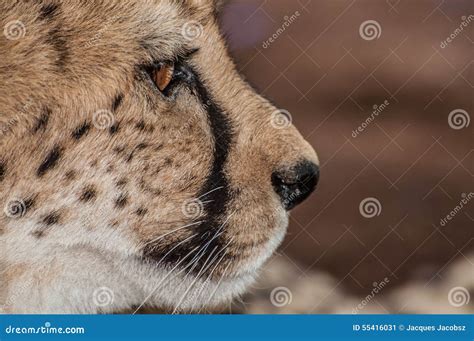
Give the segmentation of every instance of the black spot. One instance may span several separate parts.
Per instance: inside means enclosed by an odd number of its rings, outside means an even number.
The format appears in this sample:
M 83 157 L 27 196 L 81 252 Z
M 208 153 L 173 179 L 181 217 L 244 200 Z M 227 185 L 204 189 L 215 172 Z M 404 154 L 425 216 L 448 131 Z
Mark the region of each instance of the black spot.
M 70 54 L 69 49 L 65 35 L 61 29 L 59 25 L 48 32 L 47 38 L 47 42 L 56 50 L 57 54 L 56 64 L 61 71 L 63 71 L 65 67 L 68 63 Z
M 32 235 L 36 238 L 39 239 L 43 237 L 44 237 L 44 229 L 39 229 L 34 231 L 30 234 Z
M 127 163 L 131 161 L 133 158 L 135 151 L 134 149 L 133 151 L 129 153 L 128 158 L 127 156 L 126 161 Z
M 148 147 L 149 146 L 148 144 L 143 142 L 144 143 L 140 143 L 131 151 L 126 159 L 126 162 L 130 162 L 133 158 L 135 154 L 136 151 L 139 151 L 144 149 Z
M 97 192 L 94 186 L 88 186 L 84 188 L 81 194 L 79 199 L 80 201 L 87 202 L 91 201 L 96 198 Z
M 113 149 L 113 150 L 116 154 L 120 154 L 124 152 L 125 148 L 125 146 L 123 145 L 119 146 L 115 146 Z
M 58 11 L 59 5 L 54 3 L 49 3 L 51 4 L 44 5 L 41 7 L 40 12 L 39 19 L 43 20 L 47 20 L 51 19 L 56 15 Z
M 148 211 L 146 208 L 142 207 L 139 208 L 135 211 L 136 215 L 140 216 L 144 216 Z
M 6 166 L 4 162 L 0 160 L 0 182 L 4 180 L 6 172 Z
M 112 136 L 113 135 L 117 133 L 119 129 L 119 125 L 121 125 L 117 122 L 114 122 L 112 126 L 109 128 L 109 132 Z
M 145 128 L 145 123 L 142 119 L 141 121 L 137 122 L 135 126 L 138 130 L 144 130 Z
M 83 136 L 87 134 L 91 127 L 89 123 L 85 122 L 80 126 L 78 127 L 72 132 L 72 137 L 77 140 L 78 140 Z
M 41 177 L 42 176 L 49 170 L 55 167 L 57 164 L 62 152 L 60 147 L 56 146 L 48 153 L 48 154 L 40 165 L 37 170 L 37 176 Z
M 25 205 L 25 214 L 27 213 L 29 209 L 33 208 L 36 202 L 36 196 L 31 196 L 23 201 Z
M 33 132 L 36 133 L 41 130 L 43 131 L 45 130 L 48 123 L 51 112 L 52 111 L 48 108 L 44 108 L 42 113 L 41 114 L 37 119 L 35 124 L 33 128 Z
M 58 213 L 56 212 L 52 212 L 44 217 L 42 220 L 42 221 L 46 226 L 50 226 L 58 223 L 60 217 Z
M 128 181 L 126 180 L 128 179 L 123 178 L 119 179 L 116 183 L 117 187 L 122 187 L 126 185 Z
M 172 159 L 168 157 L 167 156 L 164 160 L 163 165 L 164 167 L 168 167 L 172 165 L 173 163 Z
M 128 195 L 123 193 L 115 200 L 115 207 L 120 208 L 122 208 L 126 206 L 128 202 Z
M 65 175 L 66 180 L 74 180 L 76 176 L 76 172 L 74 170 L 70 170 L 66 172 Z
M 123 98 L 123 94 L 118 94 L 114 99 L 112 106 L 112 111 L 116 111 L 118 109 L 122 102 Z

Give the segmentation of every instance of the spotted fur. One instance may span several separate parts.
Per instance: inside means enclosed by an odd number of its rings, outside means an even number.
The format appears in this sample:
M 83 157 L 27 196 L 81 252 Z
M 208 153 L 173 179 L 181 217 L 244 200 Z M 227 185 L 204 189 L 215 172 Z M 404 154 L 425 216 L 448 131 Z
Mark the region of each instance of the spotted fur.
M 7 312 L 32 313 L 89 313 L 112 312 L 144 305 L 161 307 L 177 311 L 196 311 L 222 303 L 243 292 L 253 280 L 257 271 L 282 240 L 288 223 L 288 215 L 272 185 L 272 173 L 290 168 L 305 159 L 317 164 L 316 154 L 293 126 L 277 130 L 270 122 L 276 107 L 257 94 L 238 74 L 227 52 L 217 24 L 219 1 L 131 0 L 84 1 L 72 0 L 26 1 L 4 1 L 0 3 L 1 28 L 18 19 L 25 27 L 24 35 L 17 40 L 0 36 L 0 203 L 3 209 L 0 218 L 0 306 Z M 159 92 L 147 73 L 159 61 L 173 61 L 188 78 L 168 91 Z M 97 296 L 104 287 L 114 294 L 108 305 L 97 304 Z M 191 38 L 182 32 L 193 24 L 199 33 Z M 19 203 L 19 211 L 12 209 L 11 203 Z

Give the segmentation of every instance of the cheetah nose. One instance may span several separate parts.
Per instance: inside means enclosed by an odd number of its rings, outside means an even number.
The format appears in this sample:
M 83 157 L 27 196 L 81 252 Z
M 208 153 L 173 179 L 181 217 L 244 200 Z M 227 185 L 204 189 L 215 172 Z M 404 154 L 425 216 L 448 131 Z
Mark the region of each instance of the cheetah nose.
M 286 210 L 290 210 L 298 204 L 305 200 L 315 189 L 319 179 L 319 167 L 315 164 L 309 161 L 303 161 L 288 169 L 277 171 L 272 174 L 271 179 L 275 192 L 279 195 L 282 203 Z

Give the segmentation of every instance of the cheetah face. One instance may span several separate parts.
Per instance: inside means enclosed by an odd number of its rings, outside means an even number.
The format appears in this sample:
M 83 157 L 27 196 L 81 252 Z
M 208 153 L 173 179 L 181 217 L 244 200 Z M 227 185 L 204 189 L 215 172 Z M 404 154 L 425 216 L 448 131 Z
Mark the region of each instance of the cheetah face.
M 5 71 L 15 93 L 0 100 L 5 112 L 12 112 L 19 120 L 1 139 L 2 198 L 19 198 L 28 204 L 19 219 L 2 218 L 3 237 L 11 253 L 21 248 L 22 265 L 36 259 L 46 267 L 45 259 L 56 260 L 57 268 L 49 281 L 60 283 L 69 271 L 95 288 L 104 283 L 89 276 L 91 258 L 115 279 L 106 286 L 130 279 L 134 289 L 141 292 L 133 305 L 148 304 L 191 310 L 218 304 L 242 292 L 282 240 L 288 224 L 288 210 L 306 198 L 315 188 L 319 174 L 317 155 L 284 114 L 254 91 L 237 73 L 220 34 L 216 17 L 218 6 L 213 0 L 174 1 L 154 1 L 60 2 L 53 5 L 18 4 L 13 11 L 25 24 L 28 33 L 21 39 L 2 42 L 9 46 L 0 68 L 6 63 L 16 64 Z M 131 296 L 121 286 L 116 297 Z M 28 110 L 18 110 L 18 104 L 30 103 Z M 69 257 L 74 266 L 61 264 Z

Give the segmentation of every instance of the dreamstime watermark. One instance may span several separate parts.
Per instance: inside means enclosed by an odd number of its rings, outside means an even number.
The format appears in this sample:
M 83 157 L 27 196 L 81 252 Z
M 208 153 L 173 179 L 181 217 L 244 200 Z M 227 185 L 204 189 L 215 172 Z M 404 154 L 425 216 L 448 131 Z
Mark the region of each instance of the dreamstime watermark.
M 204 206 L 203 202 L 199 199 L 191 199 L 185 201 L 182 206 L 182 213 L 188 218 L 192 219 L 196 219 L 202 216 L 204 210 Z
M 6 204 L 4 208 L 4 212 L 7 217 L 17 219 L 15 218 L 20 218 L 25 214 L 26 210 L 26 205 L 24 201 L 20 199 L 14 198 L 16 199 L 9 200 Z
M 100 287 L 93 291 L 93 302 L 96 306 L 101 307 L 109 306 L 109 305 L 113 304 L 114 300 L 114 293 L 110 288 L 106 287 Z
M 377 21 L 373 20 L 367 20 L 362 23 L 359 28 L 359 33 L 362 39 L 369 41 L 380 38 L 382 30 L 381 26 L 380 25 Z
M 360 124 L 356 129 L 352 131 L 352 137 L 355 138 L 365 130 L 375 119 L 377 117 L 389 106 L 390 102 L 386 99 L 382 104 L 378 105 L 377 104 L 373 105 L 373 110 L 371 114 L 367 117 L 365 121 Z
M 24 23 L 19 20 L 14 20 L 9 22 L 4 26 L 3 35 L 9 40 L 17 40 L 23 38 L 26 34 L 26 28 L 24 24 Z
M 0 123 L 0 138 L 4 135 L 6 135 L 10 130 L 10 132 L 13 131 L 13 127 L 19 124 L 20 122 L 20 117 L 17 115 L 13 117 L 4 122 Z M 0 113 L 1 116 L 3 114 L 1 113 Z
M 382 210 L 382 206 L 380 202 L 377 198 L 371 197 L 369 197 L 364 199 L 360 202 L 359 209 L 361 215 L 366 218 L 372 218 L 380 215 Z
M 286 287 L 275 287 L 271 292 L 270 296 L 270 300 L 273 305 L 277 307 L 282 307 L 291 304 L 292 300 L 292 294 L 290 290 Z
M 445 40 L 440 43 L 440 47 L 443 49 L 447 47 L 450 43 L 454 41 L 457 36 L 462 33 L 467 26 L 474 20 L 474 15 L 470 14 L 472 15 L 466 16 L 462 16 L 461 18 L 462 22 L 460 24 Z
M 84 45 L 84 47 L 88 48 L 93 46 L 97 44 L 103 37 L 104 33 L 108 30 L 110 24 L 118 19 L 122 18 L 122 16 L 114 16 L 114 17 L 109 18 L 107 23 L 97 30 L 97 31 Z
M 448 122 L 449 126 L 453 129 L 458 130 L 468 127 L 470 123 L 470 116 L 468 112 L 466 110 L 462 109 L 455 109 L 450 112 L 448 116 Z
M 196 39 L 200 38 L 203 33 L 204 28 L 203 27 L 199 22 L 195 21 L 189 21 L 185 23 L 184 23 L 181 29 L 181 33 L 183 37 L 189 41 L 192 41 Z
M 186 294 L 185 299 L 178 303 L 173 312 L 173 314 L 177 314 L 186 312 L 187 309 L 190 309 L 190 311 L 194 311 L 195 307 L 196 308 L 199 301 L 200 296 L 204 293 L 203 297 L 204 296 L 206 296 L 205 293 L 206 288 L 210 286 L 212 282 L 210 278 L 208 277 L 202 284 L 199 288 L 196 288 L 196 290 L 191 291 L 190 295 Z M 212 265 L 212 259 L 211 261 L 210 265 L 211 263 Z
M 373 283 L 373 288 L 369 294 L 357 305 L 357 307 L 352 310 L 352 314 L 356 314 L 367 306 L 371 300 L 387 286 L 390 281 L 386 276 L 382 281 L 378 283 L 376 282 Z
M 278 129 L 284 129 L 289 127 L 292 123 L 292 117 L 288 110 L 283 109 L 279 109 L 274 111 L 271 115 L 270 122 L 273 128 Z
M 463 193 L 461 196 L 462 198 L 456 206 L 444 217 L 440 220 L 440 225 L 444 227 L 474 198 L 474 192 L 471 192 L 467 194 Z
M 15 303 L 15 301 L 21 297 L 29 297 L 28 294 L 29 296 L 31 289 L 31 285 L 33 284 L 33 280 L 32 278 L 28 278 L 23 281 L 9 289 L 8 296 L 5 301 L 3 305 L 0 305 L 0 313 L 7 313 L 8 308 L 12 307 Z
M 9 131 L 12 132 L 14 127 L 20 123 L 22 119 L 22 117 L 26 117 L 29 113 L 31 109 L 31 108 L 34 104 L 33 100 L 27 98 L 26 102 L 21 105 L 21 107 L 16 106 L 15 110 L 15 114 L 10 118 L 6 121 L 0 123 L 0 138 L 4 135 L 8 133 Z M 8 117 L 2 113 L 0 113 L 3 117 Z
M 199 115 L 195 112 L 190 119 L 189 119 L 178 129 L 170 132 L 169 139 L 170 144 L 174 141 L 181 139 L 184 134 L 193 127 L 194 124 L 199 123 Z
M 300 17 L 300 13 L 299 11 L 295 11 L 292 15 L 288 16 L 284 16 L 284 21 L 282 25 L 266 40 L 262 43 L 262 48 L 266 49 L 280 37 L 285 31 L 292 24 Z
M 454 287 L 449 291 L 448 296 L 448 300 L 449 304 L 456 308 L 469 304 L 470 300 L 470 295 L 468 290 L 464 287 Z

